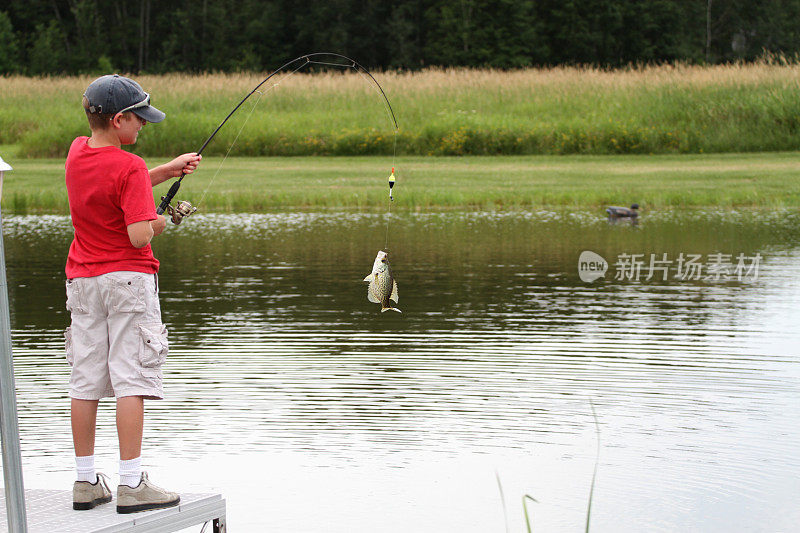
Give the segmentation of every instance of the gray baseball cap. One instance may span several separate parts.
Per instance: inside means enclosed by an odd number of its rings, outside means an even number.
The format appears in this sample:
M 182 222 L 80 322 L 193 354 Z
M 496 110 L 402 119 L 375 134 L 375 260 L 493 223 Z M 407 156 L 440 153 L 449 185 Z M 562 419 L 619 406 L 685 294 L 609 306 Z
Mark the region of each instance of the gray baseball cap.
M 148 122 L 157 123 L 162 121 L 166 115 L 161 111 L 150 105 L 150 97 L 137 82 L 128 78 L 116 74 L 103 76 L 95 80 L 89 85 L 84 94 L 89 103 L 89 113 L 115 114 L 121 112 L 130 111 Z

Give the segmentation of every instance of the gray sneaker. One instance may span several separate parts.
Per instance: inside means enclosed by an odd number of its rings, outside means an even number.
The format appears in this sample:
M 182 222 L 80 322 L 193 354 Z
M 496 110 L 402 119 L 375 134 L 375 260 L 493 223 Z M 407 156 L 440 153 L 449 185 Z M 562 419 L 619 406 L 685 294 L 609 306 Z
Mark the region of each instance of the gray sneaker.
M 112 495 L 105 480 L 108 478 L 103 474 L 98 472 L 96 482 L 92 483 L 84 481 L 76 481 L 73 486 L 73 510 L 89 510 L 100 504 L 107 503 L 112 500 Z
M 169 492 L 152 484 L 149 480 L 146 472 L 142 472 L 140 482 L 138 486 L 133 488 L 123 484 L 118 486 L 117 495 L 117 513 L 125 514 L 155 509 L 166 508 L 175 506 L 180 503 L 180 497 L 177 493 Z

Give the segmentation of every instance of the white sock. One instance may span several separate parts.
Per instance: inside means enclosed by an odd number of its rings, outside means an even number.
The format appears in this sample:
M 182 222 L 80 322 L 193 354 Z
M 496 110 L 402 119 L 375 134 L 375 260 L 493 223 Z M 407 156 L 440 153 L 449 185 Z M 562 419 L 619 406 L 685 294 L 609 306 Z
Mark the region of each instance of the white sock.
M 85 481 L 93 484 L 96 483 L 97 479 L 94 462 L 94 455 L 91 456 L 75 457 L 77 473 L 77 481 Z
M 136 487 L 140 484 L 142 470 L 141 465 L 141 456 L 136 458 L 128 460 L 120 460 L 119 467 L 120 485 L 126 485 L 132 488 Z

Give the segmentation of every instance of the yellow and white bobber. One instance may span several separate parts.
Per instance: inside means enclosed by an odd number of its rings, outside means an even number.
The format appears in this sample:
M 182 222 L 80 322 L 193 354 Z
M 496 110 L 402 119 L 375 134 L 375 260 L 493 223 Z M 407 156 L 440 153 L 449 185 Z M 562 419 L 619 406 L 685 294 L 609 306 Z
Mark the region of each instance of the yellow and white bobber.
M 10 171 L 14 169 L 0 157 L 0 199 L 2 196 L 2 188 L 4 173 L 6 171 Z

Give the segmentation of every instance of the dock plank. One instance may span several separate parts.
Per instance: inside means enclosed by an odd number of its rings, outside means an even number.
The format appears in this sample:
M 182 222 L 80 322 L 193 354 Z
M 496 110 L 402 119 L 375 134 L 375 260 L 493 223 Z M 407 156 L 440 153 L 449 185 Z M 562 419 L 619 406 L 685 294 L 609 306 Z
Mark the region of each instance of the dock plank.
M 181 503 L 176 507 L 123 515 L 117 514 L 115 500 L 87 511 L 76 511 L 72 509 L 72 492 L 68 490 L 53 490 L 31 489 L 25 491 L 28 528 L 28 533 L 112 533 L 159 532 L 168 533 L 215 519 L 225 519 L 225 501 L 220 494 L 181 494 Z M 0 531 L 7 531 L 8 527 L 7 523 L 4 491 L 0 490 Z

